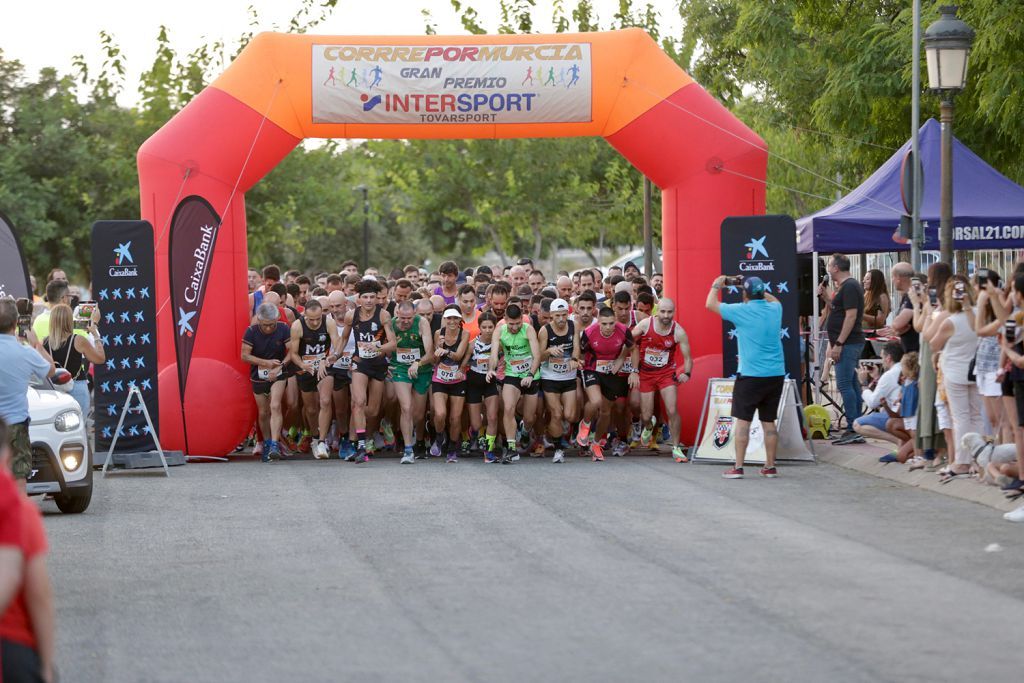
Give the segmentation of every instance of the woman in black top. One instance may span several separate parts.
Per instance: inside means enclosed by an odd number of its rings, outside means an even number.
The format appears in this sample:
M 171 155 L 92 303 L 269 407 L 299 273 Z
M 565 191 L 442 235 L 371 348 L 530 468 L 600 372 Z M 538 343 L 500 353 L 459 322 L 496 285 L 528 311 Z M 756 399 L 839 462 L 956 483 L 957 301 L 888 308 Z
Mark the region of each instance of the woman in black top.
M 96 323 L 99 315 L 98 308 L 94 312 L 93 317 L 88 328 L 91 338 L 81 334 L 76 334 L 74 330 L 72 309 L 67 304 L 57 304 L 51 311 L 49 335 L 44 339 L 43 345 L 56 364 L 69 372 L 75 381 L 70 393 L 81 406 L 83 419 L 89 414 L 90 397 L 87 379 L 89 363 L 106 363 L 106 356 Z

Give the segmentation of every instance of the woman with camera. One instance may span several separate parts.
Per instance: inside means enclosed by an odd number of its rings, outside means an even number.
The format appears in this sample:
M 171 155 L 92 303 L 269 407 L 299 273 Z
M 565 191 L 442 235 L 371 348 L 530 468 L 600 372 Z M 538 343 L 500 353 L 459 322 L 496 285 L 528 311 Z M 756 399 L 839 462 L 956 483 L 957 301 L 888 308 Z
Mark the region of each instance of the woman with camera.
M 69 393 L 81 406 L 83 419 L 88 416 L 90 400 L 87 378 L 89 363 L 106 363 L 106 358 L 102 340 L 97 329 L 98 309 L 94 309 L 87 328 L 90 337 L 75 333 L 74 318 L 71 307 L 65 304 L 58 304 L 52 308 L 50 317 L 49 334 L 43 341 L 43 346 L 58 366 L 68 371 L 74 379 L 74 384 Z

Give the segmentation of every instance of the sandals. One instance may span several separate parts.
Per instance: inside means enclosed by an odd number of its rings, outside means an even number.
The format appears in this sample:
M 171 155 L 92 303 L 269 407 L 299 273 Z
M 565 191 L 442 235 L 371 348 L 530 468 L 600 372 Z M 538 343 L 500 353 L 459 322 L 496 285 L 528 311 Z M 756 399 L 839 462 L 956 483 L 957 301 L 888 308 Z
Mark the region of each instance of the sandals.
M 940 479 L 940 484 L 946 484 L 955 479 L 963 478 L 966 479 L 974 478 L 975 473 L 969 470 L 965 472 L 956 472 L 952 470 L 947 470 Z

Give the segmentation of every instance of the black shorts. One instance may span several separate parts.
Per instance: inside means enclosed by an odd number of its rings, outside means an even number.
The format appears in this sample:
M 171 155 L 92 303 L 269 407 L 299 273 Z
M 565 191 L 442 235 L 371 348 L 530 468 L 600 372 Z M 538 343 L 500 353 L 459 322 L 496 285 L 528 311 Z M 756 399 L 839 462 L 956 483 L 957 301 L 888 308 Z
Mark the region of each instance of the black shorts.
M 629 395 L 629 389 L 627 377 L 588 370 L 584 370 L 582 380 L 585 388 L 596 385 L 599 386 L 603 397 L 609 401 L 614 401 L 625 398 Z
M 5 639 L 0 641 L 0 680 L 14 683 L 22 681 L 42 681 L 41 661 L 37 651 L 31 647 Z
M 281 381 L 285 381 L 286 378 L 283 375 L 274 380 L 261 380 L 251 379 L 252 391 L 254 395 L 265 395 L 269 394 L 274 383 Z
M 1002 396 L 1007 397 L 1011 397 L 1015 395 L 1014 384 L 1013 380 L 1006 378 L 1001 381 L 1001 390 Z
M 372 359 L 370 360 L 363 360 L 353 363 L 352 368 L 352 372 L 356 372 L 367 376 L 372 380 L 376 380 L 382 382 L 386 380 L 389 365 L 386 359 Z
M 467 392 L 466 381 L 450 384 L 433 381 L 431 383 L 431 387 L 434 393 L 439 393 L 446 394 L 452 397 L 465 397 Z
M 499 391 L 499 381 L 488 382 L 485 375 L 472 371 L 467 372 L 466 389 L 466 399 L 468 404 L 478 404 L 483 402 L 483 399 L 498 395 Z
M 577 386 L 575 379 L 565 380 L 561 380 L 541 379 L 541 390 L 546 394 L 561 394 L 576 390 Z
M 1014 380 L 1012 384 L 1013 388 L 1013 394 L 1017 409 L 1018 417 L 1017 415 L 1018 426 L 1024 427 L 1024 381 Z
M 317 392 L 319 383 L 315 375 L 307 373 L 297 374 L 297 381 L 300 392 L 308 393 Z
M 784 376 L 768 377 L 741 377 L 735 380 L 733 389 L 731 414 L 733 418 L 746 421 L 752 421 L 756 410 L 758 414 L 758 419 L 763 422 L 772 422 L 776 420 L 778 407 L 785 381 Z
M 518 377 L 512 377 L 506 376 L 502 382 L 503 386 L 506 385 L 512 386 L 518 389 L 523 396 L 532 396 L 537 394 L 539 390 L 539 380 L 534 379 L 528 387 L 523 387 L 521 383 L 522 378 Z
M 351 382 L 351 375 L 349 370 L 345 370 L 332 367 L 328 369 L 328 376 L 333 377 L 333 391 L 340 391 L 350 386 Z

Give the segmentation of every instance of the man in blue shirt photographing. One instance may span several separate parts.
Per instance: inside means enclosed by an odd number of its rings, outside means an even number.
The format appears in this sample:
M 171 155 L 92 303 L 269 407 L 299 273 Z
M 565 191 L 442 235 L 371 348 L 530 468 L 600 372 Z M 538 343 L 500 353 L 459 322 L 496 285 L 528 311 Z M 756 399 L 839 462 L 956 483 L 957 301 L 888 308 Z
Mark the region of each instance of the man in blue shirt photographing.
M 732 401 L 732 414 L 734 425 L 735 466 L 722 474 L 725 479 L 738 479 L 744 477 L 743 464 L 749 438 L 750 425 L 757 413 L 763 429 L 767 463 L 759 472 L 763 476 L 774 479 L 778 474 L 775 464 L 778 436 L 775 424 L 777 410 L 784 384 L 785 368 L 780 332 L 782 320 L 782 306 L 775 297 L 767 293 L 764 282 L 759 277 L 723 276 L 716 278 L 707 297 L 706 307 L 734 325 L 738 348 L 738 373 L 734 385 Z M 719 292 L 726 285 L 743 287 L 743 302 L 734 304 L 720 303 Z

